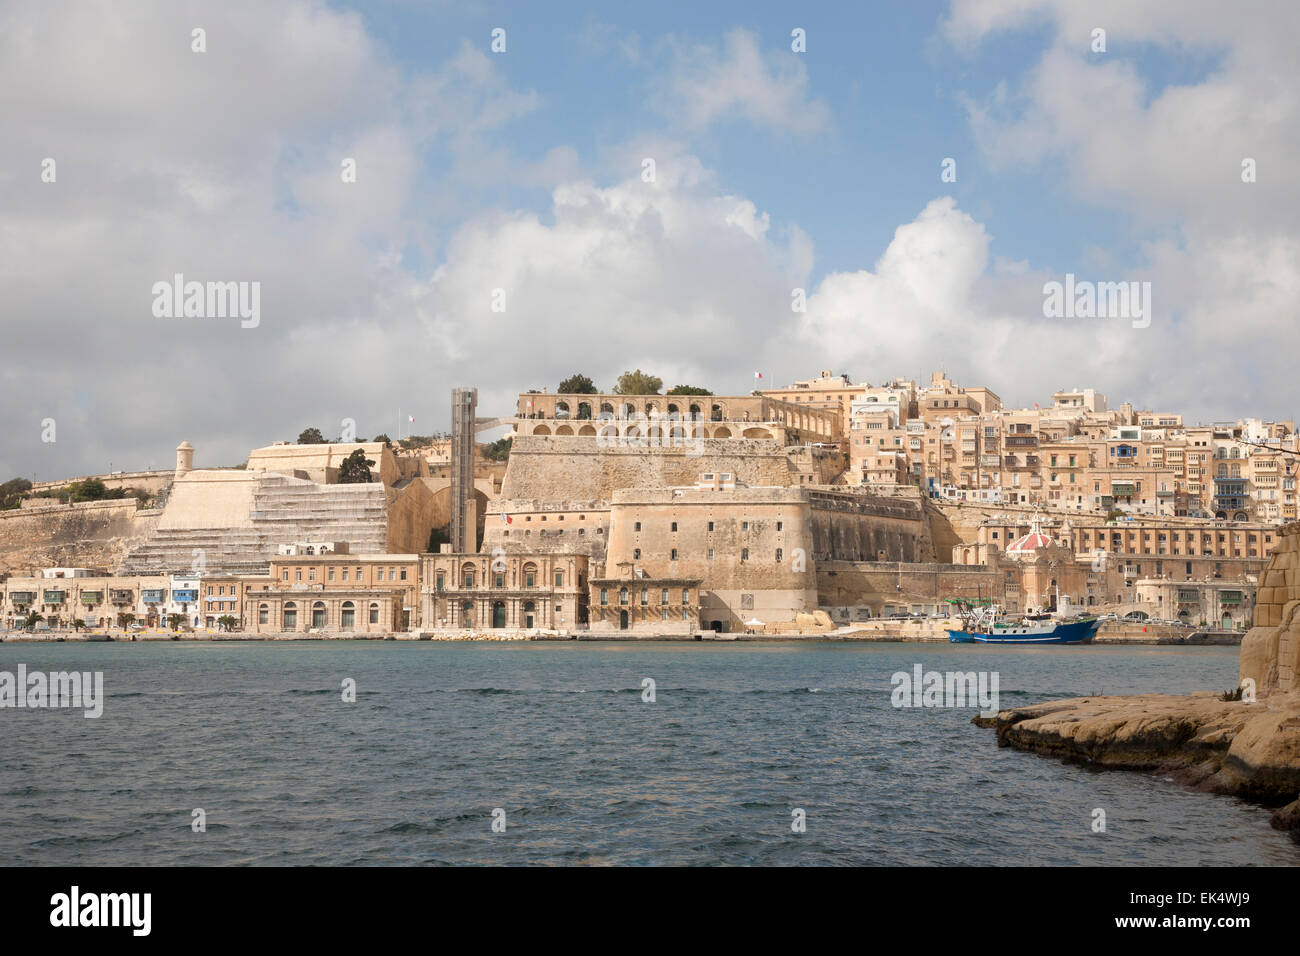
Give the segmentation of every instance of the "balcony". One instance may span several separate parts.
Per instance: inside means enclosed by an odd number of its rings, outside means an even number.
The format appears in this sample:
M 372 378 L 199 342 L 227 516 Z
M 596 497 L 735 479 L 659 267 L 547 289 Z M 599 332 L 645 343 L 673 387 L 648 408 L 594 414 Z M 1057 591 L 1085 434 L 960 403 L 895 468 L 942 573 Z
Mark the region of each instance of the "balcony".
M 1017 436 L 1013 435 L 1006 438 L 1004 443 L 1006 447 L 1010 448 L 1037 447 L 1038 441 L 1037 436 L 1027 435 Z

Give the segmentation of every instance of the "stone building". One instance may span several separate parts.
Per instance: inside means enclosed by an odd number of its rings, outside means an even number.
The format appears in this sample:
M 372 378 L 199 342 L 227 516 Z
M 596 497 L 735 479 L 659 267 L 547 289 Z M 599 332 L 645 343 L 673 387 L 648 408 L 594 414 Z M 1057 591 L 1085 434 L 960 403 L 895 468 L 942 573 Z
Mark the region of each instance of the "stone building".
M 595 576 L 604 580 L 643 577 L 663 581 L 699 581 L 699 618 L 702 628 L 724 631 L 739 631 L 747 620 L 785 621 L 817 606 L 816 577 L 812 557 L 814 541 L 808 491 L 800 488 L 742 487 L 729 474 L 705 473 L 694 487 L 663 489 L 627 489 L 615 492 L 611 506 L 608 548 L 604 566 Z
M 276 556 L 269 561 L 269 581 L 266 585 L 271 589 L 316 592 L 332 592 L 336 590 L 373 593 L 381 603 L 397 599 L 397 611 L 391 618 L 395 630 L 405 630 L 419 625 L 420 593 L 420 554 L 388 554 L 318 553 Z
M 300 587 L 282 588 L 272 587 L 269 582 L 260 588 L 255 584 L 246 585 L 244 593 L 245 609 L 244 631 L 261 634 L 324 633 L 386 634 L 402 630 L 402 605 L 400 591 L 387 589 L 339 588 L 329 590 Z
M 622 565 L 618 576 L 596 578 L 591 580 L 590 621 L 589 631 L 593 634 L 645 634 L 651 636 L 683 636 L 695 634 L 700 628 L 699 578 L 659 578 L 648 576 L 627 565 Z M 721 622 L 714 620 L 713 629 L 722 630 Z
M 532 552 L 509 553 L 499 550 L 494 553 L 432 553 L 421 555 L 420 573 L 423 629 L 506 629 L 566 631 L 588 625 L 588 560 L 585 555 Z

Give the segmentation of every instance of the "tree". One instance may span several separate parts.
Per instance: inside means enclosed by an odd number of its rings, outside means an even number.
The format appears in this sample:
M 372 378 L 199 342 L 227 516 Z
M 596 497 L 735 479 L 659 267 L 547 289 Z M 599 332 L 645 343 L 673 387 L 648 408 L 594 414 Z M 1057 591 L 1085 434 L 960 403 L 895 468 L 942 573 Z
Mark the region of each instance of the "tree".
M 643 373 L 639 368 L 631 372 L 625 372 L 619 376 L 617 384 L 614 389 L 614 393 L 624 395 L 643 395 L 658 394 L 663 384 L 661 379 L 648 373 Z
M 561 382 L 557 389 L 557 393 L 568 394 L 598 394 L 598 389 L 590 378 L 581 373 L 575 373 Z
M 223 630 L 228 632 L 233 630 L 238 623 L 238 619 L 232 615 L 222 615 L 217 620 L 219 627 Z
M 324 444 L 325 440 L 321 431 L 315 427 L 308 427 L 301 432 L 297 440 L 297 444 Z
M 339 470 L 338 483 L 368 483 L 372 481 L 370 466 L 375 465 L 375 461 L 367 459 L 362 449 L 356 448 L 342 463 Z
M 372 440 L 374 442 L 383 442 L 386 446 L 391 447 L 392 442 L 389 436 L 385 432 L 375 436 Z
M 44 620 L 43 616 L 35 611 L 30 611 L 24 621 L 24 627 L 32 627 L 36 624 Z
M 488 446 L 483 453 L 485 458 L 494 461 L 507 461 L 509 457 L 512 445 L 512 437 L 508 436 L 495 441 Z
M 20 507 L 21 500 L 32 489 L 32 482 L 24 478 L 18 477 L 0 484 L 0 510 L 6 510 Z
M 185 620 L 185 615 L 178 613 L 169 613 L 166 618 L 169 626 L 173 631 L 178 630 L 180 626 Z
M 71 622 L 73 629 L 79 631 L 86 626 L 84 619 L 76 618 Z
M 124 613 L 119 615 L 119 625 L 125 629 L 130 627 L 135 620 L 135 615 L 132 613 Z
M 665 393 L 668 395 L 693 395 L 710 396 L 714 394 L 712 391 L 701 387 L 689 385 L 676 385 Z

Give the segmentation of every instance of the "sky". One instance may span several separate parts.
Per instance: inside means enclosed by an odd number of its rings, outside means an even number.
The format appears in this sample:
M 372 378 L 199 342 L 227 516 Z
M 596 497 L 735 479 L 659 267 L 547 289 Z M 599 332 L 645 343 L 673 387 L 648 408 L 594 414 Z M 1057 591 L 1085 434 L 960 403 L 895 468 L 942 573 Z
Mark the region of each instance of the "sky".
M 953 0 L 949 2 L 611 4 L 270 0 L 0 1 L 0 411 L 6 423 L 0 474 L 42 480 L 171 465 L 180 440 L 194 444 L 196 467 L 239 464 L 250 450 L 316 426 L 328 437 L 446 431 L 451 388 L 477 386 L 480 416 L 510 415 L 517 393 L 585 372 L 605 391 L 629 368 L 730 395 L 832 371 L 869 383 L 941 369 L 960 384 L 988 385 L 1009 405 L 1045 404 L 1056 389 L 1084 387 L 1192 422 L 1294 418 L 1300 272 L 1300 5 L 1290 0 Z M 1145 316 L 1045 315 L 1046 288 L 1067 278 L 1150 290 Z M 257 317 L 167 314 L 175 275 L 187 282 L 257 284 Z

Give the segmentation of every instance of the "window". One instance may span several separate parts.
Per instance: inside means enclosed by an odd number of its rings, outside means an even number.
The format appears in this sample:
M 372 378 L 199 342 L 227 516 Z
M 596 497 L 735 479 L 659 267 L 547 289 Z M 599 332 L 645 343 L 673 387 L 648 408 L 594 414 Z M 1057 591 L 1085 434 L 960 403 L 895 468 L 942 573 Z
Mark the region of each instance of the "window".
M 332 582 L 335 580 L 335 573 L 336 575 L 335 569 L 331 567 L 328 571 L 328 580 Z
M 678 549 L 671 549 L 670 554 L 670 560 L 674 561 L 678 560 Z
M 783 531 L 783 521 L 776 521 L 776 531 Z
M 535 576 L 531 571 L 525 575 L 525 587 L 530 589 L 535 587 Z
M 556 588 L 563 587 L 563 581 L 564 575 L 563 571 L 556 571 L 554 575 L 554 584 Z
M 678 532 L 678 523 L 674 521 L 671 524 L 671 532 Z
M 741 527 L 741 531 L 749 531 L 749 521 L 743 521 Z
M 302 581 L 302 573 L 301 569 L 297 569 L 295 573 L 295 581 Z
M 711 532 L 715 530 L 715 525 L 713 521 L 709 521 L 707 526 L 707 530 Z
M 642 524 L 640 521 L 636 521 L 634 530 L 639 533 L 642 529 Z
M 349 578 L 349 569 L 345 567 L 342 569 L 341 580 L 346 582 Z
M 289 580 L 289 573 L 287 569 L 282 572 L 282 580 L 286 582 Z
M 639 559 L 641 556 L 641 549 L 637 548 L 638 549 L 634 549 L 633 554 L 634 559 Z
M 384 570 L 382 567 L 377 569 L 377 581 L 384 581 Z
M 308 580 L 313 582 L 316 578 L 316 568 L 311 568 L 308 572 Z
M 402 568 L 400 572 L 400 579 L 404 581 L 407 580 L 407 568 Z
M 608 606 L 608 589 L 602 588 L 600 592 L 600 602 L 602 606 Z
M 267 604 L 264 603 L 259 605 L 258 620 L 259 625 L 264 625 L 268 624 L 268 620 L 269 612 Z
M 747 561 L 749 557 L 749 548 L 742 548 L 740 560 L 743 562 Z
M 469 589 L 474 587 L 474 580 L 475 576 L 473 571 L 466 571 L 464 574 L 464 587 Z
M 661 591 L 661 604 L 665 605 L 669 603 L 669 589 L 663 588 Z
M 495 573 L 495 588 L 504 588 L 505 584 L 505 575 L 502 573 Z
M 689 589 L 682 589 L 682 604 L 684 605 L 689 604 L 690 597 L 690 593 Z
M 641 593 L 641 605 L 644 606 L 648 605 L 649 601 L 649 596 L 648 588 L 643 587 Z
M 621 606 L 627 606 L 629 602 L 629 596 L 627 588 L 621 588 L 619 594 L 619 601 Z
M 775 555 L 775 559 L 777 562 L 781 562 L 783 558 L 783 549 L 776 549 Z
M 287 602 L 284 606 L 282 618 L 283 622 L 283 628 L 286 630 L 292 630 L 296 629 L 296 604 L 293 602 Z
M 379 603 L 371 602 L 369 609 L 369 624 L 379 624 Z
M 706 559 L 710 561 L 714 560 L 714 549 L 707 549 Z

